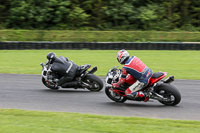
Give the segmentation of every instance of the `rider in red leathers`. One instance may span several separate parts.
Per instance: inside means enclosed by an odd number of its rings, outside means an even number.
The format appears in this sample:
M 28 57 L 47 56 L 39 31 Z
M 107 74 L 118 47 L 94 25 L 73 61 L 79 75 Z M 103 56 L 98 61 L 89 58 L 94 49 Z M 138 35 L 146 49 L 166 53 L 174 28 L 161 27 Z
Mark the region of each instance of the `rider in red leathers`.
M 148 84 L 153 72 L 152 71 L 152 70 L 145 65 L 140 59 L 135 56 L 132 56 L 130 57 L 128 52 L 127 51 L 123 49 L 124 50 L 120 50 L 117 54 L 117 59 L 119 63 L 124 65 L 122 69 L 122 73 L 121 77 L 117 83 L 113 83 L 112 86 L 114 88 L 119 88 L 120 86 L 121 85 L 125 83 L 125 82 L 129 76 L 126 76 L 129 74 L 133 76 L 134 79 L 135 77 L 136 82 L 133 83 L 130 87 L 126 89 L 125 93 L 128 97 L 135 98 L 142 100 L 146 101 L 145 102 L 149 100 L 149 97 L 141 91 L 147 84 L 148 86 Z

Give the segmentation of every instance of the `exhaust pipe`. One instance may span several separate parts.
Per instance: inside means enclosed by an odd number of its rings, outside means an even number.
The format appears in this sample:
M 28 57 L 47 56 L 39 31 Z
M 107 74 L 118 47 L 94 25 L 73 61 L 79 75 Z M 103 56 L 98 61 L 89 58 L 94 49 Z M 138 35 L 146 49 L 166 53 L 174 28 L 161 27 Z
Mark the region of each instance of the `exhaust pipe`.
M 164 83 L 170 83 L 174 81 L 174 76 L 172 76 L 168 77 L 165 81 L 164 79 Z
M 97 66 L 93 67 L 90 71 L 87 72 L 92 74 L 97 71 Z

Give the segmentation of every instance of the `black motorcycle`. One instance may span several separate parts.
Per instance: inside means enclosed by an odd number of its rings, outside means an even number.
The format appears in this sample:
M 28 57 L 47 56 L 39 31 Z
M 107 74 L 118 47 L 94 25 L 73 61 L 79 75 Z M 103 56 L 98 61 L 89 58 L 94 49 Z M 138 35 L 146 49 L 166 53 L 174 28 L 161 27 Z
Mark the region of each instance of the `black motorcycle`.
M 93 73 L 97 71 L 97 67 L 96 66 L 94 67 L 90 70 L 87 70 L 92 66 L 88 64 L 84 65 L 78 67 L 80 68 L 76 71 L 78 71 L 75 77 L 72 81 L 65 83 L 65 87 L 63 88 L 76 88 L 74 89 L 80 88 L 84 89 L 86 88 L 91 91 L 97 92 L 101 90 L 103 87 L 103 82 L 100 78 L 93 74 Z M 42 83 L 47 87 L 53 90 L 58 90 L 60 87 L 57 86 L 55 81 L 56 79 L 59 80 L 62 76 L 61 74 L 56 71 L 52 70 L 52 65 L 54 64 L 50 64 L 48 60 L 45 64 L 41 63 L 40 65 L 42 66 Z M 60 69 L 62 69 L 61 67 Z

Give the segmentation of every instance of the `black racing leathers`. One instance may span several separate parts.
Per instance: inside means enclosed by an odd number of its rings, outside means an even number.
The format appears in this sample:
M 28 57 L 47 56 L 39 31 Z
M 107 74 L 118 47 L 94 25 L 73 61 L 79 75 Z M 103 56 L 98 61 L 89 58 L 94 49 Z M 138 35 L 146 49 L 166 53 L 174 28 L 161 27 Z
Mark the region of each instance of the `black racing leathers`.
M 55 59 L 52 65 L 52 71 L 56 71 L 59 75 L 63 75 L 62 76 L 57 82 L 57 85 L 60 86 L 65 83 L 71 81 L 75 78 L 77 70 L 78 70 L 79 66 L 73 62 L 72 61 L 68 61 L 68 59 L 62 56 L 59 56 L 61 57 Z

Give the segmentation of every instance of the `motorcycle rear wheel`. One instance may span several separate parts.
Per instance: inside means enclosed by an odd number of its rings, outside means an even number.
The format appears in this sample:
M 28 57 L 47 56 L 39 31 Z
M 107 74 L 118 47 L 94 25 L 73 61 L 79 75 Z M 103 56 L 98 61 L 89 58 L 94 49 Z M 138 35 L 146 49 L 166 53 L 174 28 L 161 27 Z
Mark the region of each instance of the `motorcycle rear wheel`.
M 180 103 L 181 99 L 181 95 L 177 88 L 169 84 L 165 83 L 162 84 L 155 88 L 157 89 L 155 89 L 156 93 L 159 93 L 157 94 L 161 95 L 165 98 L 172 99 L 169 101 L 162 101 L 160 100 L 159 102 L 165 105 L 170 106 L 174 106 Z
M 98 91 L 102 90 L 103 86 L 103 82 L 100 78 L 93 74 L 90 74 L 86 75 L 86 76 L 83 81 L 84 82 L 90 85 L 92 87 L 87 87 L 87 89 L 94 92 L 98 92 Z
M 113 92 L 112 88 L 108 87 L 106 87 L 105 90 L 106 95 L 112 100 L 116 102 L 123 103 L 127 100 L 127 98 L 120 95 L 114 92 Z

